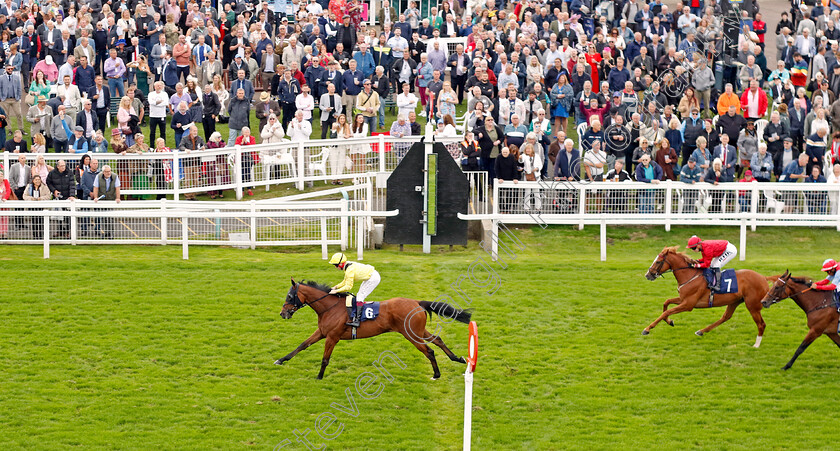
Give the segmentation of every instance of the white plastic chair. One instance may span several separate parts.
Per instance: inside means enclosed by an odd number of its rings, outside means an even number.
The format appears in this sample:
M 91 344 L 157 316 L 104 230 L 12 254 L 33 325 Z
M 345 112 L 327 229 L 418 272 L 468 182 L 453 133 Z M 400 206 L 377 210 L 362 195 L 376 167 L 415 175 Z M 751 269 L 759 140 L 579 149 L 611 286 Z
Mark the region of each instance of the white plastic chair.
M 588 127 L 588 123 L 584 122 L 584 123 L 579 124 L 576 129 L 577 130 L 578 138 L 578 142 L 580 142 L 583 136 L 583 135 Z
M 325 178 L 327 175 L 327 163 L 331 149 L 332 148 L 322 148 L 321 152 L 315 155 L 310 155 L 308 165 L 310 177 L 311 176 L 315 175 L 316 171 L 320 171 Z M 328 180 L 324 180 L 325 185 Z
M 718 123 L 719 115 L 715 115 L 712 119 L 713 128 L 716 127 L 717 121 Z
M 292 177 L 296 177 L 296 162 L 292 154 L 286 151 L 281 151 L 274 155 L 260 152 L 260 161 L 261 161 L 265 180 L 269 180 L 269 178 L 271 167 L 276 165 L 281 166 L 287 166 L 292 174 Z
M 706 190 L 698 190 L 698 198 L 695 202 L 695 206 L 698 212 L 702 214 L 708 213 L 708 210 L 712 203 L 712 199 L 711 192 Z
M 764 142 L 763 134 L 765 129 L 769 122 L 768 120 L 764 119 L 760 119 L 756 121 L 755 120 L 756 133 L 757 139 L 758 137 L 759 142 Z
M 784 202 L 775 198 L 777 193 L 774 190 L 766 189 L 762 191 L 767 201 L 765 209 L 765 213 L 772 210 L 776 215 L 780 214 L 784 208 L 785 204 Z

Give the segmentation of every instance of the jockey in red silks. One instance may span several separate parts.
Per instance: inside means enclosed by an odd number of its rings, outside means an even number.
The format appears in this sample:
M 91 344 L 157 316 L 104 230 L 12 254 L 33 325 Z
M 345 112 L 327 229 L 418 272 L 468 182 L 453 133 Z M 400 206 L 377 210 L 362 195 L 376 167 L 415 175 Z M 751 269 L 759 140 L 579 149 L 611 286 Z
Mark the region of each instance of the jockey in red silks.
M 830 290 L 840 291 L 840 274 L 837 270 L 840 265 L 833 259 L 828 259 L 824 261 L 821 271 L 827 272 L 827 278 L 818 282 L 812 283 L 811 288 L 816 290 L 825 291 L 832 291 Z
M 709 289 L 713 291 L 720 291 L 722 281 L 721 274 L 723 266 L 731 260 L 737 255 L 737 248 L 731 243 L 725 240 L 710 240 L 704 241 L 696 236 L 692 236 L 688 241 L 686 248 L 701 252 L 702 257 L 695 266 L 698 268 L 711 268 L 714 272 L 714 279 L 709 285 Z

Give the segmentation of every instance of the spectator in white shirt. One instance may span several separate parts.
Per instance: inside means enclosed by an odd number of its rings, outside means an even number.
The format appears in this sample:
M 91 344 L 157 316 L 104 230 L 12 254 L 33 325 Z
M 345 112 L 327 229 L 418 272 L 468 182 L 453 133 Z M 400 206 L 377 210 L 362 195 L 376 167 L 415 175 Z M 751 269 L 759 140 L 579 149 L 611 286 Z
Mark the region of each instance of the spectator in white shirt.
M 410 92 L 410 87 L 409 83 L 402 83 L 402 92 L 397 97 L 396 102 L 398 109 L 398 115 L 402 115 L 408 117 L 409 112 L 415 111 L 419 100 L 414 94 Z
M 287 131 L 288 135 L 293 142 L 301 141 L 305 141 L 309 139 L 312 132 L 312 128 L 310 122 L 304 119 L 302 110 L 298 109 L 295 113 L 295 118 L 288 124 Z
M 303 118 L 311 123 L 312 119 L 312 111 L 314 110 L 315 104 L 314 96 L 310 95 L 310 89 L 308 85 L 304 85 L 302 88 L 302 92 L 296 96 L 295 103 L 298 112 L 302 112 Z
M 164 90 L 164 84 L 161 80 L 154 83 L 154 91 L 150 92 L 148 97 L 150 122 L 149 123 L 151 135 L 150 134 L 151 142 L 156 142 L 156 127 L 160 129 L 160 136 L 165 139 L 166 137 L 166 121 L 167 109 L 169 105 L 170 98 Z

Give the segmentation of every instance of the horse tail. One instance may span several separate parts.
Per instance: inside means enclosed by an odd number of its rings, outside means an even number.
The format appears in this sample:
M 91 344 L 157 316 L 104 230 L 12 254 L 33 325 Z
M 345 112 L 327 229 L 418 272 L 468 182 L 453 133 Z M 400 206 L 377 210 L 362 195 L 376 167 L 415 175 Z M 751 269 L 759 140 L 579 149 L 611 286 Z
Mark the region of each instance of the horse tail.
M 446 303 L 440 302 L 419 301 L 419 305 L 426 311 L 430 317 L 432 311 L 441 317 L 450 318 L 463 323 L 470 323 L 472 313 L 471 309 L 458 309 Z

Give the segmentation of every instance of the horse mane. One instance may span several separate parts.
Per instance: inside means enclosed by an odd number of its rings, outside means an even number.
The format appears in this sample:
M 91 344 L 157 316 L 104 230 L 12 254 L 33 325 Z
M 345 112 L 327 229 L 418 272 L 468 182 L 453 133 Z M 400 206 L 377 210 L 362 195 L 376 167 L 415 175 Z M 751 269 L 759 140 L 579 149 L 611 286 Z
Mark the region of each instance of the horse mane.
M 684 252 L 679 251 L 679 246 L 670 246 L 672 247 L 667 247 L 662 251 L 666 254 L 673 254 L 677 256 L 681 257 L 688 263 L 694 263 L 696 260 Z
M 333 288 L 329 285 L 310 280 L 304 280 L 299 283 L 324 292 L 329 293 Z
M 793 277 L 791 276 L 789 280 L 799 284 L 804 284 L 809 285 L 812 283 L 812 279 L 809 277 Z

